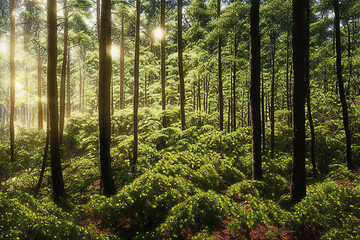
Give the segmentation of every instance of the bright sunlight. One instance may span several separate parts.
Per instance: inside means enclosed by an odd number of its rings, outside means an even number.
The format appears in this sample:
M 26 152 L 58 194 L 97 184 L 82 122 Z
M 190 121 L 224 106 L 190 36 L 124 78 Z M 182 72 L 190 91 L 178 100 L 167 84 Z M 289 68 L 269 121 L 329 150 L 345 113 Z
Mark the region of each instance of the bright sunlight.
M 158 28 L 153 31 L 153 32 L 155 39 L 160 40 L 161 40 L 161 39 L 164 35 L 165 34 L 163 30 L 160 28 Z

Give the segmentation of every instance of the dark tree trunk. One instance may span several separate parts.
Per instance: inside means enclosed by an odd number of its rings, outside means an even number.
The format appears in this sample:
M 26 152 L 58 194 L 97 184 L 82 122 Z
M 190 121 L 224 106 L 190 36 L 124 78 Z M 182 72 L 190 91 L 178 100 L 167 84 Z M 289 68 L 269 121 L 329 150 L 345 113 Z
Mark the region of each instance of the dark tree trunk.
M 138 108 L 139 86 L 139 59 L 140 37 L 140 0 L 136 0 L 136 15 L 135 48 L 135 52 L 134 73 L 134 96 L 133 113 L 134 135 L 134 142 L 133 157 L 131 165 L 132 169 L 132 172 L 135 177 L 136 173 L 137 155 L 138 145 Z
M 64 54 L 62 64 L 61 76 L 60 89 L 60 139 L 59 137 L 60 143 L 60 148 L 62 145 L 62 140 L 64 127 L 65 113 L 65 93 L 66 71 L 68 46 L 67 47 L 68 29 L 68 13 L 67 0 L 64 0 L 64 21 L 65 19 L 64 26 Z
M 305 53 L 304 49 L 306 45 L 305 30 L 305 9 L 307 0 L 301 1 L 293 0 L 293 54 L 294 76 L 293 106 L 294 135 L 293 138 L 293 155 L 292 178 L 290 197 L 292 202 L 299 202 L 306 194 L 305 158 L 305 93 L 306 95 L 305 86 L 305 74 L 304 70 L 305 58 Z
M 352 156 L 351 147 L 351 137 L 348 120 L 348 110 L 345 93 L 343 80 L 342 75 L 341 49 L 340 34 L 340 17 L 338 0 L 333 0 L 334 9 L 335 15 L 335 21 L 336 43 L 336 59 L 337 73 L 337 77 L 339 85 L 339 91 L 341 104 L 342 106 L 343 122 L 346 138 L 346 154 L 347 152 L 346 158 L 347 166 L 349 170 L 353 170 Z
M 218 77 L 219 105 L 219 121 L 220 131 L 223 131 L 224 113 L 223 91 L 222 74 L 221 52 L 221 48 L 222 42 L 221 34 L 219 31 L 218 42 Z M 220 19 L 221 7 L 221 1 L 219 0 L 217 0 L 217 17 L 218 21 Z
M 124 55 L 125 51 L 124 32 L 124 16 L 122 16 L 121 21 L 121 34 L 120 53 L 120 109 L 124 109 L 125 108 L 124 87 L 124 75 L 125 77 L 124 70 Z M 145 106 L 146 104 L 146 97 L 145 99 Z M 146 86 L 145 87 L 146 89 Z
M 15 101 L 15 18 L 16 2 L 15 0 L 11 0 L 10 21 L 10 148 L 11 162 L 14 163 L 15 161 L 15 140 L 14 123 Z
M 111 46 L 111 0 L 103 0 L 101 6 L 101 22 L 100 31 L 99 54 L 99 95 L 98 99 L 99 115 L 99 132 L 100 154 L 100 161 L 101 179 L 103 186 L 103 194 L 106 196 L 110 196 L 115 194 L 116 190 L 113 178 L 111 166 L 110 144 L 111 132 L 110 102 L 110 89 L 112 69 Z
M 232 97 L 232 131 L 236 131 L 236 126 L 237 128 L 236 121 L 236 65 L 237 49 L 236 32 L 234 35 L 234 54 L 233 71 L 233 77 L 232 88 L 233 92 Z
M 270 103 L 271 101 L 270 112 L 270 120 L 271 136 L 270 147 L 271 153 L 271 157 L 273 160 L 275 153 L 274 154 L 275 143 L 275 121 L 274 117 L 275 107 L 275 58 L 276 48 L 275 50 L 276 44 L 276 40 L 273 32 L 271 35 L 271 76 L 272 74 L 271 81 L 271 98 Z
M 259 0 L 251 0 L 250 19 L 251 24 L 250 29 L 250 35 L 251 39 L 250 44 L 250 62 L 251 70 L 250 93 L 251 115 L 252 137 L 252 153 L 253 157 L 252 166 L 252 178 L 256 180 L 262 179 L 262 167 L 261 144 L 261 126 L 260 103 L 260 46 L 259 23 Z
M 47 20 L 48 34 L 47 51 L 48 55 L 47 70 L 47 92 L 48 106 L 50 117 L 50 140 L 52 181 L 53 189 L 53 194 L 54 202 L 58 204 L 65 196 L 64 183 L 63 179 L 61 162 L 60 153 L 59 138 L 58 119 L 58 100 L 57 77 L 57 4 L 56 0 L 47 0 Z
M 177 0 L 177 4 L 178 30 L 178 34 L 177 38 L 178 44 L 178 66 L 179 70 L 180 90 L 180 114 L 182 130 L 184 131 L 186 126 L 185 125 L 185 91 L 184 80 L 183 65 L 182 44 L 182 0 Z
M 42 99 L 41 101 L 42 95 L 42 86 L 41 88 L 42 77 L 41 73 L 42 71 L 41 67 L 42 63 L 40 47 L 40 45 L 39 43 L 37 50 L 37 66 L 38 82 L 37 86 L 38 100 L 38 130 L 42 130 L 43 128 L 43 114 Z

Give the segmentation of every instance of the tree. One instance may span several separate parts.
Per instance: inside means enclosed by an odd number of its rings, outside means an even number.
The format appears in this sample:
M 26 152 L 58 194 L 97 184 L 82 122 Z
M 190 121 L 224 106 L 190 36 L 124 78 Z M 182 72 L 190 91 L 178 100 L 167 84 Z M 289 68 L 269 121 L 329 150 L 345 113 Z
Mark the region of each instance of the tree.
M 15 161 L 15 150 L 14 152 L 15 144 L 14 120 L 15 102 L 15 16 L 16 2 L 15 0 L 11 0 L 10 19 L 10 146 L 11 162 L 14 163 Z
M 101 6 L 101 21 L 100 30 L 99 53 L 99 94 L 98 98 L 99 118 L 99 133 L 100 155 L 100 162 L 101 178 L 103 186 L 103 195 L 108 196 L 114 195 L 116 192 L 115 184 L 113 178 L 111 166 L 110 144 L 111 132 L 110 102 L 110 89 L 112 69 L 111 46 L 111 0 L 103 0 Z
M 55 203 L 60 203 L 61 199 L 65 197 L 64 183 L 63 180 L 62 170 L 60 154 L 59 138 L 58 119 L 58 101 L 57 78 L 57 74 L 56 70 L 57 66 L 57 4 L 56 0 L 47 0 L 47 28 L 48 32 L 47 51 L 48 56 L 47 69 L 47 89 L 48 108 L 50 112 L 50 135 L 51 157 L 52 187 L 53 185 L 53 198 Z
M 261 144 L 261 127 L 260 104 L 260 47 L 259 24 L 259 0 L 251 0 L 250 19 L 251 24 L 250 31 L 251 43 L 250 54 L 251 75 L 250 90 L 251 117 L 252 135 L 252 153 L 253 157 L 252 166 L 252 178 L 257 180 L 262 179 L 262 167 Z
M 304 48 L 306 47 L 305 25 L 305 11 L 308 0 L 301 1 L 293 0 L 293 54 L 294 76 L 293 105 L 293 119 L 294 123 L 293 136 L 293 154 L 292 173 L 292 177 L 290 197 L 292 202 L 299 202 L 306 194 L 305 158 L 305 96 L 306 92 L 305 85 L 305 52 Z
M 136 17 L 135 38 L 135 49 L 134 76 L 134 86 L 133 113 L 134 135 L 134 143 L 132 164 L 132 172 L 134 176 L 136 173 L 137 156 L 138 144 L 138 120 L 139 90 L 139 59 L 140 37 L 140 0 L 136 0 Z
M 177 4 L 178 30 L 178 34 L 177 38 L 178 44 L 178 66 L 179 70 L 180 90 L 180 115 L 181 121 L 182 131 L 184 131 L 186 126 L 185 125 L 185 87 L 184 80 L 183 61 L 183 57 L 182 50 L 183 52 L 182 33 L 182 0 L 177 0 Z
M 124 80 L 125 76 L 124 71 L 124 56 L 125 52 L 124 50 L 125 46 L 124 31 L 124 14 L 122 14 L 121 19 L 121 33 L 120 52 L 120 109 L 124 109 L 125 107 L 125 102 L 124 95 L 125 97 L 124 90 Z
M 338 0 L 333 0 L 333 4 L 335 16 L 335 21 L 334 26 L 335 24 L 336 46 L 336 62 L 337 76 L 339 87 L 339 92 L 341 104 L 342 108 L 343 122 L 346 138 L 346 160 L 348 169 L 351 170 L 353 169 L 352 157 L 351 146 L 351 135 L 349 127 L 348 118 L 348 110 L 345 93 L 343 80 L 342 75 L 342 66 L 341 53 L 340 30 L 340 20 L 339 5 Z
M 62 144 L 62 140 L 64 127 L 65 113 L 65 98 L 66 74 L 67 58 L 68 48 L 67 44 L 68 36 L 68 11 L 67 0 L 64 0 L 64 21 L 65 19 L 64 26 L 64 48 L 62 66 L 61 74 L 60 91 L 60 147 Z
M 164 129 L 167 125 L 166 120 L 166 116 L 165 112 L 166 108 L 166 101 L 165 82 L 166 78 L 165 59 L 165 44 L 166 44 L 165 40 L 166 36 L 165 27 L 165 0 L 161 0 L 161 7 L 160 28 L 162 33 L 161 38 L 161 79 L 162 99 L 162 112 L 163 110 L 162 117 L 162 125 Z
M 220 127 L 220 131 L 223 131 L 224 111 L 223 92 L 222 73 L 221 53 L 221 50 L 222 40 L 220 32 L 219 31 L 218 40 L 218 81 L 219 101 L 219 109 L 220 117 L 219 115 Z M 218 21 L 220 21 L 221 7 L 221 1 L 219 0 L 217 0 L 217 17 Z
M 68 50 L 67 58 L 68 56 L 67 65 L 67 72 L 66 76 L 67 76 L 66 86 L 67 90 L 66 105 L 66 117 L 69 118 L 71 117 L 71 95 L 70 91 L 71 87 L 70 82 L 70 50 Z
M 41 71 L 42 73 L 41 65 L 42 67 L 41 49 L 40 43 L 38 43 L 37 50 L 37 71 L 38 83 L 37 87 L 38 97 L 38 130 L 42 130 L 43 128 L 43 110 L 41 96 L 42 98 L 42 90 L 41 86 L 42 78 Z

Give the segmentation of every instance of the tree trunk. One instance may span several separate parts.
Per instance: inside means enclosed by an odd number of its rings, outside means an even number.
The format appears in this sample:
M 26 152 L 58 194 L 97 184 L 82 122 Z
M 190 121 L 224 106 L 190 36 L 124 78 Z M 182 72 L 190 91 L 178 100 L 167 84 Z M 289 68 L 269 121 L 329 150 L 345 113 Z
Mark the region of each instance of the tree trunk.
M 60 148 L 62 145 L 62 140 L 64 127 L 65 113 L 65 88 L 66 76 L 67 56 L 67 52 L 68 52 L 67 48 L 68 28 L 68 13 L 67 0 L 64 0 L 64 21 L 65 19 L 64 26 L 64 54 L 62 64 L 61 76 L 60 89 L 60 139 L 59 137 L 60 143 Z
M 261 127 L 262 133 L 262 151 L 265 152 L 266 147 L 266 143 L 265 138 L 266 140 L 265 129 L 266 118 L 265 113 L 265 104 L 264 97 L 265 99 L 264 92 L 264 84 L 263 67 L 261 70 L 261 105 L 262 123 L 262 129 Z
M 15 101 L 15 23 L 16 0 L 11 0 L 10 19 L 10 144 L 10 148 L 11 162 L 14 163 L 15 161 L 15 140 L 14 123 Z
M 342 106 L 343 122 L 346 138 L 346 154 L 347 152 L 346 158 L 347 166 L 349 170 L 353 170 L 352 156 L 351 147 L 351 136 L 348 121 L 348 109 L 346 100 L 343 80 L 342 75 L 341 49 L 340 34 L 340 16 L 339 11 L 338 0 L 333 0 L 334 9 L 335 15 L 335 21 L 336 43 L 336 59 L 337 73 L 337 77 L 339 85 L 339 91 L 341 104 Z
M 47 19 L 48 35 L 47 50 L 48 54 L 47 71 L 47 89 L 48 106 L 50 117 L 50 129 L 51 163 L 53 194 L 54 202 L 58 204 L 65 196 L 64 184 L 63 179 L 61 162 L 60 153 L 59 138 L 58 119 L 58 100 L 57 77 L 57 8 L 57 4 L 56 0 L 47 0 Z
M 110 89 L 112 68 L 111 47 L 111 0 L 103 0 L 101 6 L 101 22 L 100 31 L 99 54 L 99 95 L 98 99 L 99 115 L 99 132 L 100 154 L 100 162 L 101 178 L 103 186 L 103 194 L 106 196 L 110 196 L 115 194 L 116 190 L 113 178 L 111 166 L 110 144 L 111 138 L 111 128 L 110 105 Z
M 180 115 L 181 121 L 182 131 L 184 131 L 186 126 L 185 125 L 185 91 L 184 80 L 183 65 L 182 44 L 182 0 L 177 0 L 177 6 L 178 34 L 177 38 L 178 44 L 178 66 L 179 70 L 180 90 Z
M 233 77 L 232 88 L 233 92 L 232 97 L 232 131 L 236 131 L 236 94 L 236 66 L 237 48 L 236 33 L 235 31 L 234 38 L 234 54 L 233 71 Z
M 121 23 L 121 34 L 120 53 L 120 109 L 124 109 L 125 108 L 124 87 L 124 75 L 125 77 L 124 70 L 124 51 L 125 46 L 124 39 L 124 16 L 122 16 Z
M 134 73 L 134 96 L 133 113 L 134 135 L 134 142 L 133 157 L 131 165 L 132 169 L 132 172 L 135 177 L 136 173 L 137 155 L 138 145 L 138 108 L 139 86 L 139 59 L 140 37 L 140 0 L 136 0 L 136 19 L 135 40 L 135 52 Z
M 223 124 L 224 118 L 223 114 L 224 110 L 223 96 L 223 92 L 222 73 L 221 54 L 221 49 L 222 41 L 221 34 L 219 31 L 218 42 L 218 81 L 219 87 L 218 85 L 219 97 L 219 119 L 220 131 L 223 131 Z M 220 18 L 221 2 L 220 0 L 217 0 L 217 16 L 218 22 Z
M 253 157 L 252 166 L 252 178 L 256 180 L 262 179 L 262 167 L 261 144 L 261 127 L 260 104 L 260 47 L 259 24 L 259 0 L 252 0 L 251 2 L 250 17 L 251 21 L 250 32 L 251 41 L 250 42 L 250 62 L 251 70 L 250 93 L 251 115 L 252 137 L 252 153 Z
M 161 0 L 161 9 L 160 26 L 162 34 L 161 39 L 161 80 L 162 100 L 162 124 L 163 128 L 167 128 L 166 114 L 165 109 L 166 111 L 166 101 L 165 82 L 166 73 L 165 64 L 165 38 L 166 34 L 165 29 L 165 0 Z
M 305 56 L 304 49 L 306 45 L 305 30 L 305 9 L 307 0 L 301 1 L 293 0 L 293 54 L 294 76 L 293 106 L 294 135 L 293 138 L 293 155 L 292 178 L 290 197 L 292 202 L 299 202 L 306 194 L 305 158 L 305 94 L 306 94 L 304 81 L 305 81 L 304 65 Z
M 71 90 L 70 81 L 70 50 L 68 50 L 68 54 L 67 69 L 67 84 L 66 82 L 67 88 L 67 95 L 66 112 L 66 117 L 69 118 L 71 117 L 71 95 L 70 88 Z
M 82 110 L 82 75 L 81 64 L 81 60 L 79 60 L 79 112 L 83 111 Z M 100 82 L 100 79 L 99 80 Z
M 275 37 L 273 32 L 271 35 L 272 48 L 271 46 L 271 72 L 272 76 L 271 81 L 271 99 L 270 116 L 271 136 L 270 148 L 271 150 L 271 158 L 274 159 L 275 137 L 275 125 L 274 121 L 275 121 L 274 117 L 275 107 L 275 56 L 276 48 L 275 50 L 276 44 L 276 42 Z
M 37 48 L 37 66 L 38 82 L 37 86 L 38 98 L 38 130 L 42 130 L 43 128 L 43 116 L 42 99 L 42 86 L 41 88 L 42 76 L 41 74 L 42 70 L 41 68 L 42 62 L 40 48 L 40 42 Z

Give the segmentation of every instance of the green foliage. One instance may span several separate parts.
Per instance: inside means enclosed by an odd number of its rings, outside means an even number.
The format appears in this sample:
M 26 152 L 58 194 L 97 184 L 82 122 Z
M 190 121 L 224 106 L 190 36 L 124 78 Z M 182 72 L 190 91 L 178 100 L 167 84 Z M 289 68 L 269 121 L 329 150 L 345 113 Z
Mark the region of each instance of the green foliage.
M 198 193 L 188 198 L 181 203 L 173 207 L 168 214 L 166 220 L 156 229 L 159 237 L 161 236 L 185 239 L 188 234 L 192 235 L 202 230 L 219 226 L 220 222 L 226 218 L 230 211 L 232 205 L 229 199 L 212 191 Z
M 299 228 L 305 228 L 310 226 L 324 233 L 323 239 L 332 239 L 339 237 L 345 239 L 356 238 L 360 232 L 358 227 L 360 222 L 360 204 L 359 202 L 360 190 L 358 186 L 351 185 L 346 185 L 341 181 L 334 181 L 330 180 L 322 183 L 311 185 L 307 191 L 307 195 L 304 200 L 297 204 L 294 209 L 296 218 L 296 222 Z

